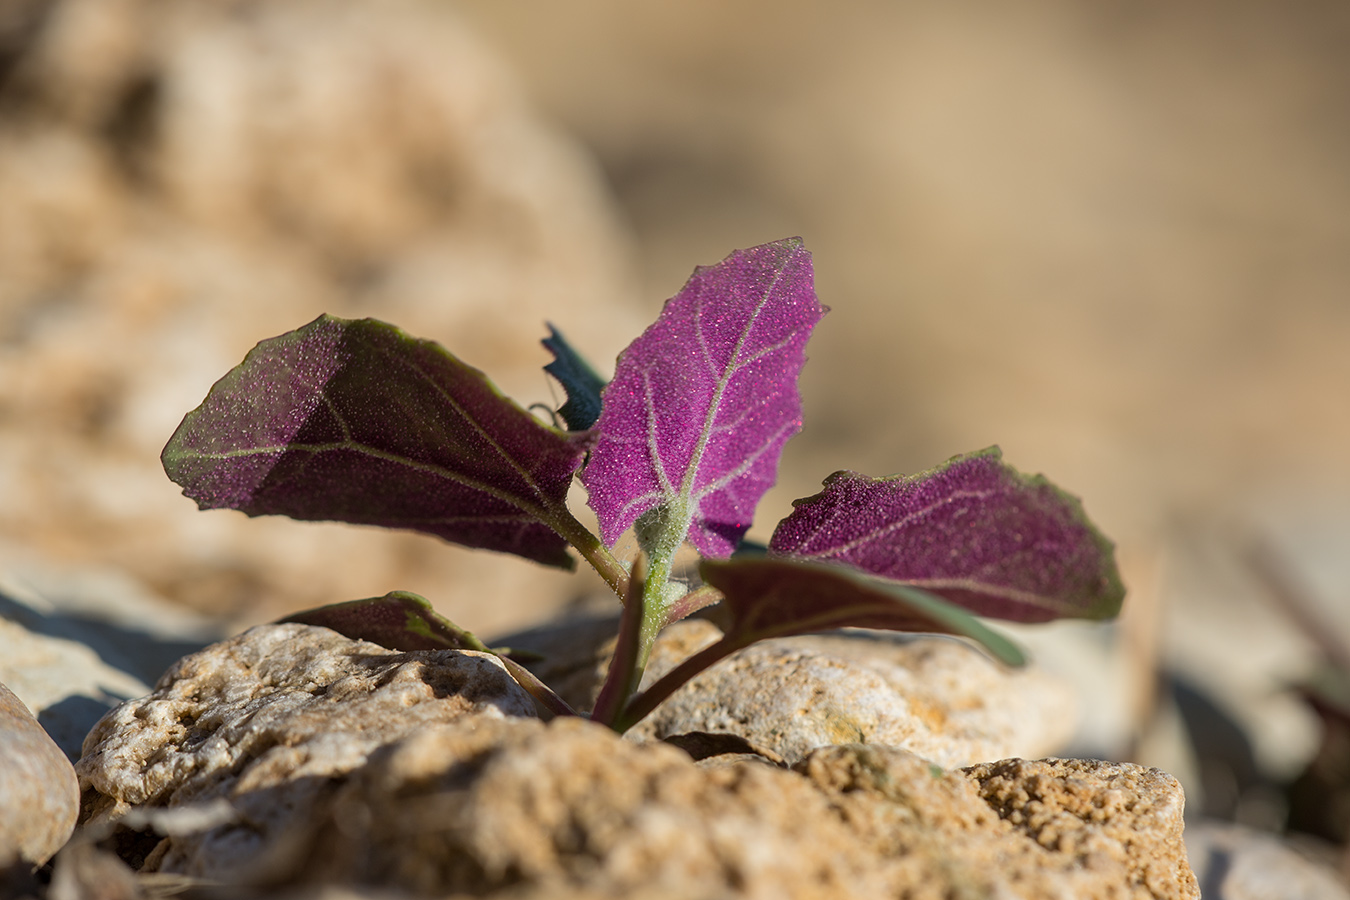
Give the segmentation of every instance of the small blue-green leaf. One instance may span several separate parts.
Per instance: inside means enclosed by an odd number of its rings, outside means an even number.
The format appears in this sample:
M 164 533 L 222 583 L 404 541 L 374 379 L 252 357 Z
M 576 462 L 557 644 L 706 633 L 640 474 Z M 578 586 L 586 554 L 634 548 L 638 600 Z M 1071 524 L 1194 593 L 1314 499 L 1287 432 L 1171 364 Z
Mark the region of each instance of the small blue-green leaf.
M 601 414 L 601 392 L 606 382 L 583 357 L 568 343 L 563 335 L 556 327 L 549 323 L 550 336 L 540 341 L 555 357 L 554 361 L 544 366 L 545 371 L 554 377 L 564 389 L 568 400 L 557 410 L 570 431 L 585 431 L 592 427 Z

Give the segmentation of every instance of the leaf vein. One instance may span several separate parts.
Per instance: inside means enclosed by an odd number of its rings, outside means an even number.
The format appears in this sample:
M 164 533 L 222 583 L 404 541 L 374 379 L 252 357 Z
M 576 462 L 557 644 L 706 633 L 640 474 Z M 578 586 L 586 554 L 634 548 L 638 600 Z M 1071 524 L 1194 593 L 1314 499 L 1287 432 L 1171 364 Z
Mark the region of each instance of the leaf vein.
M 893 520 L 845 543 L 836 546 L 807 551 L 811 556 L 838 557 L 866 544 L 874 542 L 906 527 L 919 518 L 927 515 L 935 510 L 961 500 L 971 499 L 980 500 L 985 499 L 997 492 L 994 488 L 980 491 L 955 491 L 939 501 L 909 513 L 899 519 Z

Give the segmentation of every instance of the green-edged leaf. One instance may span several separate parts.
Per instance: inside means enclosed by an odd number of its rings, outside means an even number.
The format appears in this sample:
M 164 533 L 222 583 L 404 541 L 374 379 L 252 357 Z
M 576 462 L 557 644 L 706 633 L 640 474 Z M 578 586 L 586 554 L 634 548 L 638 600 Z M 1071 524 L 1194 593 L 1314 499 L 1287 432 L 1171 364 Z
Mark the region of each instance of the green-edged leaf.
M 725 640 L 742 647 L 759 640 L 845 627 L 855 627 L 957 635 L 974 639 L 1002 662 L 1020 666 L 1025 658 L 1013 643 L 985 626 L 969 612 L 926 591 L 865 576 L 841 566 L 770 557 L 745 557 L 726 560 L 704 560 L 699 567 L 705 582 L 723 593 L 730 621 Z
M 423 531 L 463 545 L 514 553 L 552 566 L 574 565 L 558 532 L 571 517 L 565 506 L 566 492 L 586 449 L 578 437 L 542 424 L 499 392 L 481 372 L 465 364 L 434 342 L 412 338 L 393 326 L 370 319 L 353 321 L 323 316 L 300 329 L 262 342 L 212 388 L 202 405 L 187 415 L 162 453 L 165 470 L 201 508 L 234 508 L 251 515 L 279 514 L 306 520 L 333 520 Z
M 470 632 L 461 628 L 434 610 L 429 601 L 419 595 L 404 591 L 393 591 L 381 597 L 338 603 L 294 614 L 279 621 L 326 627 L 352 639 L 368 641 L 392 650 L 405 651 L 441 650 L 468 650 L 491 653 L 497 656 L 514 680 L 529 693 L 552 715 L 577 715 L 567 703 L 520 664 L 519 660 L 537 654 L 519 653 L 515 660 L 509 647 L 489 648 Z
M 1124 594 L 1111 543 L 1088 520 L 1080 501 L 1039 476 L 1026 476 L 1003 462 L 998 447 L 960 456 L 918 475 L 872 478 L 848 471 L 831 474 L 820 494 L 794 502 L 794 511 L 777 526 L 769 545 L 770 554 L 842 564 L 934 593 L 978 614 L 1024 622 L 1039 622 L 1063 617 L 1108 618 L 1118 613 Z
M 407 651 L 452 649 L 493 652 L 471 633 L 461 628 L 434 610 L 430 602 L 416 594 L 404 591 L 393 591 L 383 596 L 333 604 L 293 614 L 279 621 L 327 627 L 349 638 L 368 641 L 393 650 Z

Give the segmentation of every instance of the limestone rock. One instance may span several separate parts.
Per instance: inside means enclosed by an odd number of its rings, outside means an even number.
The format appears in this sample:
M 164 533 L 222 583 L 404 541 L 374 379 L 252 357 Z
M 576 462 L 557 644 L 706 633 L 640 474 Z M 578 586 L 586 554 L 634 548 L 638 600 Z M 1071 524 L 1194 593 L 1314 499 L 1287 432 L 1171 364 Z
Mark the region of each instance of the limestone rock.
M 20 700 L 4 685 L 0 683 L 0 871 L 19 860 L 35 864 L 43 863 L 65 844 L 74 829 L 79 809 L 79 789 L 71 764 Z
M 747 648 L 692 679 L 630 733 L 636 739 L 657 739 L 689 731 L 732 732 L 775 751 L 793 763 L 820 746 L 856 742 L 897 745 L 947 767 L 1017 755 L 1035 757 L 1056 751 L 1073 732 L 1073 698 L 1068 687 L 1033 668 L 1015 672 L 999 665 L 971 646 L 944 638 L 845 633 L 764 641 Z M 679 622 L 659 638 L 644 684 L 648 684 L 717 637 L 717 629 L 706 621 Z
M 370 761 L 321 802 L 268 874 L 272 884 L 374 884 L 424 895 L 457 891 L 478 895 L 673 898 L 896 896 L 937 899 L 967 892 L 974 896 L 1107 898 L 1195 898 L 1177 830 L 1132 836 L 1129 824 L 1093 835 L 1093 853 L 1085 855 L 1082 842 L 1042 845 L 980 797 L 980 782 L 895 748 L 854 745 L 818 749 L 792 772 L 750 762 L 704 768 L 663 744 L 635 745 L 583 720 L 484 719 L 430 726 L 374 752 Z M 1098 764 L 1097 778 L 1083 777 L 1079 793 L 1101 790 L 1101 808 L 1148 801 L 1118 784 L 1138 768 Z M 160 858 L 166 871 L 202 865 L 197 855 L 211 847 L 182 845 Z M 1150 855 L 1180 860 L 1173 881 L 1140 877 L 1153 864 Z M 1159 787 L 1135 776 L 1138 787 Z
M 133 579 L 116 572 L 66 564 L 60 566 L 0 541 L 0 670 L 0 679 L 32 710 L 38 721 L 71 761 L 78 760 L 85 735 L 102 715 L 123 700 L 145 694 L 169 665 L 183 655 L 201 648 L 216 635 L 214 627 L 200 616 L 166 603 Z
M 1104 871 L 1124 867 L 1130 884 L 1141 886 L 1156 896 L 1178 896 L 1183 889 L 1199 892 L 1182 843 L 1184 794 L 1176 779 L 1158 769 L 1092 760 L 1008 760 L 969 767 L 963 771 L 978 784 L 980 796 L 1004 819 L 1041 846 L 1073 858 L 1086 871 Z
M 122 704 L 105 716 L 91 732 L 77 768 L 84 793 L 84 818 L 87 824 L 113 819 L 140 805 L 175 807 L 225 798 L 232 806 L 237 820 L 201 831 L 198 864 L 206 873 L 230 873 L 243 861 L 254 861 L 308 816 L 336 779 L 363 765 L 372 751 L 416 729 L 465 717 L 534 716 L 533 702 L 492 655 L 469 652 L 398 653 L 317 627 L 292 624 L 261 626 L 183 659 L 166 673 L 152 695 Z
M 905 896 L 920 900 L 966 894 L 1005 897 L 1192 898 L 1196 895 L 1180 839 L 1182 798 L 1175 781 L 1152 769 L 1103 763 L 1005 761 L 964 771 L 945 768 L 901 748 L 855 743 L 814 749 L 790 769 L 735 753 L 698 763 L 669 743 L 626 740 L 582 718 L 537 719 L 531 701 L 490 655 L 450 652 L 395 653 L 308 625 L 262 626 L 185 659 L 168 671 L 152 695 L 113 710 L 91 733 L 79 767 L 87 822 L 118 822 L 136 832 L 154 823 L 164 837 L 121 841 L 123 857 L 144 873 L 205 878 L 274 891 L 322 885 L 442 896 L 455 893 L 522 898 L 673 898 Z M 695 644 L 709 633 L 695 625 L 684 634 Z

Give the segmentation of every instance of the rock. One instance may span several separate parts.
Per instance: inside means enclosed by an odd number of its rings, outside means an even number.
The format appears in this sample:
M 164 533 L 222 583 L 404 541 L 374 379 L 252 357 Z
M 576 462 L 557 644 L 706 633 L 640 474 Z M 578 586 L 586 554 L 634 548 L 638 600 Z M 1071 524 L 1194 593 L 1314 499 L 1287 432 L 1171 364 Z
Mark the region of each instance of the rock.
M 1204 897 L 1208 900 L 1350 900 L 1350 888 L 1330 864 L 1299 852 L 1279 836 L 1224 822 L 1199 821 L 1186 828 L 1185 843 Z
M 947 767 L 1018 755 L 1035 758 L 1058 750 L 1074 731 L 1073 696 L 1069 687 L 1033 667 L 1013 671 L 994 662 L 970 645 L 944 638 L 847 632 L 764 641 L 745 649 L 695 677 L 628 734 L 635 739 L 659 739 L 687 732 L 732 732 L 795 762 L 817 747 L 856 741 L 900 746 Z M 552 654 L 537 670 L 549 684 L 560 684 L 566 700 L 589 710 L 607 666 L 613 642 L 597 646 L 595 639 L 605 631 L 595 623 L 582 622 L 561 629 L 555 636 L 540 632 L 504 638 L 505 643 Z M 675 624 L 659 636 L 643 684 L 648 685 L 692 654 L 715 641 L 721 632 L 710 622 L 693 618 Z
M 91 731 L 77 769 L 84 794 L 84 823 L 95 824 L 117 818 L 137 806 L 178 806 L 228 798 L 239 819 L 201 832 L 199 864 L 211 873 L 231 875 L 233 866 L 270 848 L 331 788 L 331 781 L 361 766 L 373 750 L 419 728 L 469 715 L 479 718 L 534 715 L 534 704 L 494 656 L 471 652 L 398 653 L 317 627 L 293 624 L 260 626 L 187 657 L 166 672 L 153 694 L 112 709 Z
M 321 313 L 386 319 L 461 354 L 524 404 L 549 400 L 543 322 L 552 319 L 602 368 L 644 324 L 626 303 L 625 244 L 597 173 L 580 148 L 541 123 L 491 52 L 446 4 L 430 0 L 252 0 L 182 4 L 169 0 L 47 0 L 17 5 L 1 24 L 6 74 L 0 86 L 0 488 L 0 535 L 67 560 L 118 566 L 175 601 L 252 624 L 325 602 L 379 595 L 396 586 L 438 598 L 495 596 L 464 620 L 475 629 L 512 627 L 576 592 L 574 585 L 511 559 L 448 550 L 433 538 L 341 526 L 250 520 L 234 513 L 199 513 L 163 475 L 157 456 L 179 421 L 257 341 L 303 325 Z
M 1158 769 L 1092 760 L 1009 760 L 973 766 L 963 771 L 978 784 L 980 796 L 1006 821 L 1040 845 L 1076 859 L 1085 870 L 1127 868 L 1129 884 L 1142 886 L 1156 896 L 1176 896 L 1197 887 L 1182 844 L 1184 795 L 1176 779 Z
M 1012 897 L 1190 898 L 1196 896 L 1180 841 L 1181 795 L 1174 781 L 1151 769 L 1103 763 L 1009 761 L 966 771 L 945 769 L 904 749 L 859 743 L 815 749 L 790 770 L 735 753 L 696 763 L 683 751 L 662 742 L 638 743 L 577 717 L 543 722 L 529 716 L 530 702 L 491 658 L 469 653 L 391 653 L 308 625 L 263 626 L 186 659 L 169 671 L 150 697 L 121 706 L 98 724 L 80 764 L 87 821 L 118 821 L 137 829 L 158 816 L 166 836 L 131 860 L 142 872 L 211 878 L 273 891 L 322 884 L 441 895 L 602 898 L 679 898 L 993 895 Z
M 69 838 L 74 828 L 79 810 L 79 787 L 71 764 L 20 700 L 4 685 L 0 683 L 0 870 L 18 861 L 41 864 L 58 851 Z
M 426 895 L 456 891 L 481 895 L 529 886 L 525 896 L 664 897 L 814 897 L 867 896 L 947 897 L 962 891 L 1020 897 L 1195 897 L 1194 881 L 1187 882 L 1178 823 L 1169 846 L 1153 833 L 1136 842 L 1121 841 L 1116 834 L 1096 836 L 1095 854 L 1085 857 L 1079 845 L 1043 847 L 980 798 L 975 781 L 896 748 L 853 745 L 816 750 L 793 773 L 752 762 L 702 768 L 678 751 L 660 744 L 633 745 L 584 720 L 563 719 L 548 723 L 503 719 L 428 727 L 380 750 L 330 798 L 304 841 L 291 847 L 290 867 L 270 870 L 276 883 L 377 884 Z M 1140 880 L 1151 852 L 1181 861 L 1171 884 Z M 191 860 L 171 852 L 162 863 L 182 867 Z M 1109 777 L 1093 784 L 1110 793 Z
M 0 678 L 34 713 L 45 730 L 72 761 L 79 758 L 84 737 L 99 718 L 119 702 L 145 693 L 174 660 L 207 644 L 217 633 L 215 627 L 202 617 L 164 602 L 135 580 L 119 573 L 72 565 L 60 566 L 0 542 L 0 645 L 6 649 L 0 660 Z

